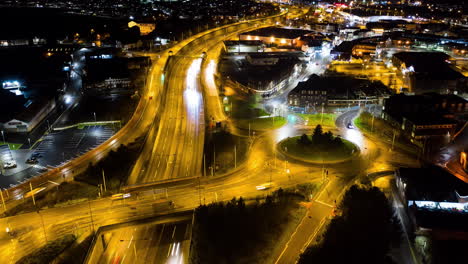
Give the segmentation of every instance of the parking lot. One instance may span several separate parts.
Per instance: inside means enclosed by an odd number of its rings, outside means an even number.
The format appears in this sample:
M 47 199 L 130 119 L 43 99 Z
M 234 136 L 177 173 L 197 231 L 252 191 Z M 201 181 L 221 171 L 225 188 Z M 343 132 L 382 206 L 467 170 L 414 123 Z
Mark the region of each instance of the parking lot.
M 0 146 L 0 156 L 4 162 L 9 160 L 13 160 L 17 163 L 15 168 L 4 169 L 0 181 L 0 188 L 6 188 L 15 185 L 25 180 L 44 172 L 49 168 L 56 167 L 94 148 L 102 143 L 112 136 L 118 129 L 118 127 L 108 126 L 91 126 L 80 129 L 76 127 L 61 131 L 53 132 L 44 136 L 33 146 L 32 150 L 24 149 L 10 151 L 6 145 Z M 25 163 L 34 154 L 37 158 L 37 162 L 31 163 Z

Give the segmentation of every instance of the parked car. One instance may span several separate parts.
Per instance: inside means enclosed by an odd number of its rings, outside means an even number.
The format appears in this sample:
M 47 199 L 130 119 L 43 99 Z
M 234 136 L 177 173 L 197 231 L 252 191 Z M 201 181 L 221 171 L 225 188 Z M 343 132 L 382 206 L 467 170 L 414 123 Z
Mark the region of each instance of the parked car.
M 10 161 L 5 163 L 4 164 L 4 169 L 16 168 L 17 166 L 16 162 L 14 161 Z
M 30 157 L 30 158 L 26 160 L 26 163 L 30 164 L 34 164 L 38 163 L 38 159 L 35 157 Z

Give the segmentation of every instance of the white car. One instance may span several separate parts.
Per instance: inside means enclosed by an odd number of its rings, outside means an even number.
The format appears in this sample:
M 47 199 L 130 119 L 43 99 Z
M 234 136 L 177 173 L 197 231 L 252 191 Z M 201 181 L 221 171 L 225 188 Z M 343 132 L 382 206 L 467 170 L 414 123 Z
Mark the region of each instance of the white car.
M 4 164 L 4 169 L 16 168 L 17 166 L 16 162 L 12 161 L 10 161 L 5 163 Z
M 256 189 L 259 190 L 266 190 L 271 188 L 275 185 L 272 183 L 266 183 L 256 186 Z

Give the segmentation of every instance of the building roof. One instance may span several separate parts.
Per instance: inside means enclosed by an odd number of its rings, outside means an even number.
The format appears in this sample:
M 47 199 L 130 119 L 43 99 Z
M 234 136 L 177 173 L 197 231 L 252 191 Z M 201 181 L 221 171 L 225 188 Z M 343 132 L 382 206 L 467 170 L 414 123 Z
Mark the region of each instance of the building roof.
M 271 37 L 280 38 L 291 39 L 295 39 L 308 34 L 313 33 L 313 31 L 300 29 L 291 28 L 271 27 L 265 27 L 267 28 L 262 28 L 255 30 L 243 33 L 240 35 L 250 35 L 254 36 Z
M 464 78 L 463 74 L 451 68 L 447 61 L 451 58 L 447 54 L 440 52 L 400 52 L 393 55 L 393 56 L 403 62 L 407 68 L 413 67 L 415 74 L 426 74 L 426 78 L 437 80 L 450 80 Z
M 423 112 L 419 113 L 408 113 L 403 116 L 405 119 L 410 120 L 413 124 L 418 125 L 447 125 L 455 124 L 459 123 L 455 120 L 450 118 L 446 118 L 440 115 L 436 114 L 426 113 Z
M 302 52 L 251 52 L 253 53 L 249 53 L 246 55 L 253 59 L 262 58 L 274 58 L 291 60 L 302 59 L 308 57 Z
M 14 118 L 14 116 L 24 110 L 25 106 L 24 106 L 28 100 L 26 99 L 22 96 L 17 96 L 10 92 L 1 88 L 0 89 L 0 123 L 8 122 L 9 121 Z
M 359 95 L 369 96 L 388 96 L 391 91 L 379 82 L 372 82 L 368 80 L 359 79 L 344 75 L 332 76 L 324 76 L 312 75 L 306 82 L 299 82 L 297 86 L 289 93 L 301 93 L 302 90 L 327 90 L 327 96 L 331 99 L 354 99 L 359 97 Z
M 451 111 L 456 110 L 451 108 L 453 103 L 457 109 L 459 104 L 463 104 L 461 112 L 465 112 L 465 104 L 468 102 L 463 98 L 456 95 L 443 95 L 435 93 L 428 93 L 420 95 L 412 95 L 410 96 L 402 94 L 393 95 L 385 100 L 385 112 L 394 118 L 400 121 L 404 117 L 415 123 L 430 123 L 431 120 L 426 119 L 433 119 L 433 122 L 440 123 L 444 123 L 443 117 L 451 114 Z
M 47 104 L 51 101 L 50 99 L 43 97 L 36 100 L 35 100 L 27 107 L 21 112 L 14 117 L 16 119 L 20 121 L 22 121 L 26 123 L 30 123 L 44 107 Z
M 405 193 L 407 200 L 429 201 L 440 202 L 459 202 L 461 196 L 468 196 L 468 184 L 453 175 L 444 169 L 438 166 L 432 166 L 427 168 L 400 168 L 398 171 L 398 175 L 406 185 Z
M 260 40 L 228 40 L 223 43 L 227 46 L 243 45 L 252 46 L 258 46 L 263 45 L 263 42 Z

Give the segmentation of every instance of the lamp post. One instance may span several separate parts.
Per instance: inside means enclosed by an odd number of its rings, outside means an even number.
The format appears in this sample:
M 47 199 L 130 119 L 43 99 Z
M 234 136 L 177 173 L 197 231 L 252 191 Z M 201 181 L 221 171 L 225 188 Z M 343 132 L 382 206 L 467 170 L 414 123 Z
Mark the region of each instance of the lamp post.
M 5 143 L 6 143 L 4 135 L 4 131 L 2 130 L 1 132 L 4 144 Z
M 321 123 L 323 126 L 323 121 L 324 107 L 324 103 L 322 102 L 321 117 Z

